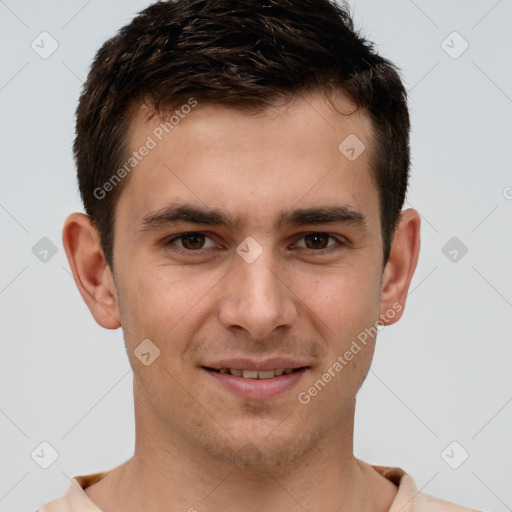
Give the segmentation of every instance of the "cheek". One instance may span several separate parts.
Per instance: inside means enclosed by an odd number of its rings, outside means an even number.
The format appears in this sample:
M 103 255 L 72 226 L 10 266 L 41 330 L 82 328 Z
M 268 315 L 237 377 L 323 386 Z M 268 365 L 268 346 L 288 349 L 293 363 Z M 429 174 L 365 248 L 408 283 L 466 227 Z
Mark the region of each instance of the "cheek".
M 302 299 L 304 311 L 319 332 L 325 339 L 330 341 L 330 348 L 341 350 L 354 337 L 367 327 L 374 324 L 379 314 L 379 299 L 378 276 L 370 274 L 363 261 L 359 264 L 345 265 L 330 269 L 320 275 L 309 275 L 297 273 L 292 282 L 296 283 L 297 296 Z
M 306 310 L 312 311 L 308 315 L 316 331 L 327 348 L 326 356 L 308 384 L 309 388 L 301 390 L 306 393 L 305 398 L 315 402 L 314 407 L 320 407 L 327 402 L 333 404 L 332 414 L 336 415 L 339 411 L 338 407 L 354 397 L 365 379 L 370 367 L 375 346 L 375 324 L 379 314 L 379 300 L 375 288 L 378 284 L 378 278 L 371 276 L 365 269 L 352 266 L 340 269 L 328 278 L 316 279 L 315 293 L 311 294 Z M 312 285 L 306 281 L 302 281 L 307 286 Z
M 153 268 L 138 275 L 127 276 L 123 292 L 123 302 L 122 321 L 129 337 L 134 339 L 130 343 L 136 343 L 138 339 L 150 338 L 161 348 L 174 353 L 183 349 L 192 334 L 192 326 L 200 323 L 199 317 L 204 314 L 208 302 L 208 298 L 214 291 L 214 285 L 220 279 L 206 274 L 178 272 L 177 266 L 166 265 Z

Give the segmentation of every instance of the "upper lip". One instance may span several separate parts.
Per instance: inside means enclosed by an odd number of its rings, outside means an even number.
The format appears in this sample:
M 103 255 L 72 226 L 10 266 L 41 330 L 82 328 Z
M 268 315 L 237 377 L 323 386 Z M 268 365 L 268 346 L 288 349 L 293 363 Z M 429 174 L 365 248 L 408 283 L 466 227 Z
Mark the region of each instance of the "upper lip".
M 257 371 L 268 371 L 278 369 L 293 369 L 305 367 L 309 366 L 305 363 L 297 360 L 286 358 L 272 358 L 259 361 L 243 358 L 237 358 L 235 359 L 227 359 L 213 362 L 202 365 L 203 367 L 219 370 L 223 368 L 234 369 L 241 369 Z

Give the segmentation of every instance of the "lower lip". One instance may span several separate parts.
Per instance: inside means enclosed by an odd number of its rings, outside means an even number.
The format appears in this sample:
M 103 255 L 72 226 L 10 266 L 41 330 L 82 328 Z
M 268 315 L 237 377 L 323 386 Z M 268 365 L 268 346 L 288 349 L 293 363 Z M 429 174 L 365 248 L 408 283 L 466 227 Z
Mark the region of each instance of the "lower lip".
M 223 374 L 203 368 L 202 369 L 233 393 L 245 399 L 258 400 L 264 400 L 269 399 L 285 392 L 293 388 L 301 379 L 307 368 L 303 368 L 297 371 L 268 379 L 252 379 L 236 376 L 229 374 Z

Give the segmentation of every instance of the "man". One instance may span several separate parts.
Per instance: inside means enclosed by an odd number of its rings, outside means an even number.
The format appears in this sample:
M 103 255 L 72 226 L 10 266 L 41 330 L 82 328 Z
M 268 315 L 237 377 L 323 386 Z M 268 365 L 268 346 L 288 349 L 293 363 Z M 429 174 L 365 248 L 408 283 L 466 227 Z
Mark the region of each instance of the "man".
M 359 512 L 464 511 L 470 510 L 417 491 L 413 479 L 399 467 L 371 466 L 353 455 L 355 397 L 369 371 L 379 326 L 393 324 L 403 315 L 407 293 L 417 263 L 420 244 L 420 217 L 414 209 L 402 211 L 409 175 L 409 120 L 405 91 L 395 67 L 355 32 L 349 14 L 330 0 L 175 0 L 150 6 L 99 49 L 78 104 L 75 151 L 80 189 L 87 215 L 74 213 L 65 221 L 63 242 L 76 284 L 96 321 L 107 329 L 122 328 L 134 379 L 136 442 L 134 456 L 113 470 L 73 478 L 66 495 L 42 507 L 41 512 L 136 512 L 266 510 Z

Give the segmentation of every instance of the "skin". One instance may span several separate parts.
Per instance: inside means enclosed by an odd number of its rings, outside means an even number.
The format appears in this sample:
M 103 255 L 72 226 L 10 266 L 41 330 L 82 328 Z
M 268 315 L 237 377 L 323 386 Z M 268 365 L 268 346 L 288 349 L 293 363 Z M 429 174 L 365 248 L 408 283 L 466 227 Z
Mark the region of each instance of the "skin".
M 133 169 L 115 211 L 113 274 L 107 265 L 96 233 L 87 216 L 76 212 L 66 219 L 62 239 L 78 289 L 98 324 L 111 330 L 122 326 L 127 352 L 134 374 L 136 441 L 134 456 L 84 491 L 104 512 L 157 512 L 194 509 L 198 511 L 257 510 L 322 511 L 389 511 L 398 488 L 353 454 L 355 398 L 370 368 L 376 337 L 370 337 L 366 346 L 306 405 L 299 403 L 297 393 L 308 390 L 365 329 L 379 321 L 387 326 L 400 319 L 418 258 L 420 243 L 420 217 L 414 209 L 403 210 L 387 264 L 383 270 L 378 192 L 370 174 L 372 122 L 364 111 L 345 116 L 336 113 L 322 95 L 309 93 L 286 106 L 251 115 L 220 105 L 199 105 Z M 220 385 L 201 366 L 208 361 L 240 356 L 256 360 L 282 356 L 305 361 L 309 367 L 294 388 L 267 400 L 245 400 Z M 241 219 L 234 228 L 180 222 L 141 231 L 141 218 L 178 200 L 200 207 L 215 207 Z M 317 224 L 274 227 L 281 211 L 335 205 L 363 213 L 367 228 L 350 224 Z M 141 107 L 132 123 L 130 138 L 133 151 L 141 147 L 160 121 L 147 107 Z M 367 148 L 355 161 L 349 161 L 337 148 L 349 134 L 356 134 Z M 160 349 L 160 356 L 146 367 L 133 353 L 143 339 L 149 339 Z M 263 248 L 260 257 L 248 264 L 235 250 L 250 235 Z M 190 231 L 207 232 L 205 240 L 174 238 Z M 340 95 L 336 102 L 342 111 L 354 111 L 348 99 Z M 326 233 L 334 237 L 311 240 L 311 233 Z

